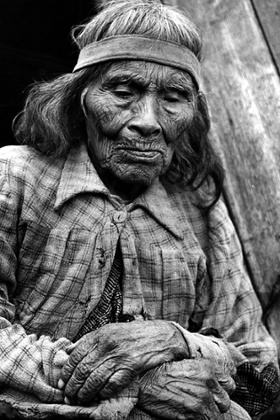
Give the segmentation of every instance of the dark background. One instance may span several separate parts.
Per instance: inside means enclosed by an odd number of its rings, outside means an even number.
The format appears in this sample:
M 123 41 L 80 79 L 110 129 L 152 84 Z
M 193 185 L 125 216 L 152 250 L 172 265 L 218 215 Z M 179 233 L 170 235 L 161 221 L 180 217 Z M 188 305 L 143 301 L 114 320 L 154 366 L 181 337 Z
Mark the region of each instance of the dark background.
M 87 20 L 97 12 L 99 0 L 0 0 L 0 7 L 0 132 L 0 147 L 9 144 L 16 144 L 11 129 L 12 120 L 18 112 L 22 109 L 27 88 L 33 81 L 47 80 L 66 72 L 71 72 L 77 58 L 78 53 L 76 48 L 72 43 L 70 32 L 72 27 Z

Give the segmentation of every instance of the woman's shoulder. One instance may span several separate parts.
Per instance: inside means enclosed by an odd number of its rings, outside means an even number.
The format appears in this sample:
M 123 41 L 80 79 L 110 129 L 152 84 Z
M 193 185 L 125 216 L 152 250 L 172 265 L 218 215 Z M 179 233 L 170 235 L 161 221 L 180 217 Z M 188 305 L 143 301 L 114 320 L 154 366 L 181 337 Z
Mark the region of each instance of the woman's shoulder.
M 35 176 L 36 177 L 40 175 L 40 174 L 53 166 L 60 167 L 59 162 L 65 159 L 52 158 L 43 154 L 32 147 L 24 145 L 12 145 L 10 146 L 5 146 L 0 149 L 0 169 L 1 173 L 7 172 L 6 173 L 7 176 L 19 177 L 23 179 L 27 176 Z M 63 165 L 63 162 L 60 163 Z
M 0 161 L 6 163 L 16 162 L 18 166 L 19 165 L 25 165 L 29 162 L 33 160 L 46 161 L 50 159 L 34 148 L 30 146 L 24 145 L 8 145 L 0 148 Z
M 6 166 L 15 171 L 25 167 L 32 166 L 31 162 L 38 161 L 38 162 L 44 160 L 44 156 L 36 150 L 30 146 L 16 145 L 12 145 L 10 146 L 5 146 L 0 149 L 0 163 L 2 168 Z
M 2 161 L 4 160 L 9 161 L 15 159 L 24 158 L 25 160 L 27 156 L 35 155 L 37 152 L 36 150 L 28 146 L 20 145 L 9 145 L 0 148 L 0 160 Z
M 189 223 L 201 243 L 208 243 L 210 235 L 215 242 L 225 241 L 227 242 L 235 233 L 235 229 L 230 217 L 227 207 L 222 196 L 209 208 L 209 196 L 202 190 L 194 190 L 190 187 L 184 188 L 180 188 L 176 187 L 170 188 L 167 187 L 167 191 L 172 207 L 179 216 L 182 224 Z

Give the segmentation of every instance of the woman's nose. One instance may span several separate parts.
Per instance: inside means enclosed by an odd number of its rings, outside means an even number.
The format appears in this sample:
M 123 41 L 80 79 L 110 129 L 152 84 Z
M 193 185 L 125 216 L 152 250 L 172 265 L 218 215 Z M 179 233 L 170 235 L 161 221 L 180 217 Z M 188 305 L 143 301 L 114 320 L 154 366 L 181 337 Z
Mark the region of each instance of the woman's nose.
M 141 99 L 138 103 L 134 105 L 134 107 L 132 111 L 134 115 L 129 122 L 127 126 L 128 129 L 144 136 L 151 136 L 151 135 L 155 136 L 160 134 L 162 130 L 158 120 L 158 105 L 156 99 L 151 97 L 146 97 Z

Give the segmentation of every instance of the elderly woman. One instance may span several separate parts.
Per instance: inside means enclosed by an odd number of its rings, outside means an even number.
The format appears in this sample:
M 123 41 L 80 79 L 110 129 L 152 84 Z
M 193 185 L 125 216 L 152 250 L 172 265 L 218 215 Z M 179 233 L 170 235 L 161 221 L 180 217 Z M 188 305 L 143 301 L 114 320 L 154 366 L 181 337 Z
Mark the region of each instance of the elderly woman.
M 15 126 L 16 137 L 25 146 L 12 146 L 1 149 L 0 165 L 0 281 L 0 381 L 1 385 L 0 410 L 11 406 L 20 417 L 40 416 L 44 418 L 60 415 L 66 418 L 128 419 L 247 419 L 260 413 L 272 404 L 279 390 L 275 344 L 261 322 L 261 309 L 243 265 L 241 248 L 232 224 L 220 199 L 223 171 L 208 140 L 209 118 L 205 97 L 201 90 L 200 71 L 201 40 L 193 23 L 180 12 L 156 2 L 145 1 L 137 3 L 120 1 L 106 8 L 83 27 L 75 38 L 80 54 L 74 72 L 34 86 L 30 92 L 24 109 Z

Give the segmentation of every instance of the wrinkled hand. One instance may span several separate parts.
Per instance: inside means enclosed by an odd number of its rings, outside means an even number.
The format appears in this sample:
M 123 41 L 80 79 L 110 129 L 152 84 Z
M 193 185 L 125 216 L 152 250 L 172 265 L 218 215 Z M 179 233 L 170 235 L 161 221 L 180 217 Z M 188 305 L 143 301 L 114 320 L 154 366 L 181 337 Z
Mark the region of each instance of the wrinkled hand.
M 235 348 L 235 346 L 229 343 L 224 339 L 214 336 L 211 332 L 212 328 L 204 328 L 204 333 L 192 333 L 186 330 L 178 324 L 174 323 L 185 339 L 189 350 L 189 358 L 196 359 L 205 359 L 210 361 L 215 371 L 216 376 L 220 383 L 226 373 L 226 378 L 236 374 L 236 364 L 241 354 L 239 350 Z M 224 379 L 225 383 L 228 380 Z M 225 385 L 223 385 L 224 389 Z
M 230 406 L 230 399 L 228 394 L 217 380 L 212 362 L 204 359 L 191 359 L 175 362 L 169 362 L 147 372 L 140 378 L 140 392 L 137 406 L 141 409 L 156 417 L 178 420 L 193 419 L 205 418 L 205 416 L 212 418 L 219 418 L 220 413 L 226 412 Z M 235 387 L 233 379 L 226 373 L 222 376 L 223 384 L 227 383 L 227 389 L 233 391 Z
M 94 400 L 109 398 L 129 384 L 138 374 L 168 361 L 179 360 L 188 357 L 188 348 L 179 330 L 171 322 L 161 321 L 135 321 L 131 323 L 108 324 L 95 331 L 84 336 L 72 347 L 69 359 L 63 367 L 59 387 L 64 389 L 66 401 L 74 402 L 82 405 L 87 404 Z

